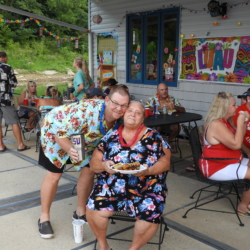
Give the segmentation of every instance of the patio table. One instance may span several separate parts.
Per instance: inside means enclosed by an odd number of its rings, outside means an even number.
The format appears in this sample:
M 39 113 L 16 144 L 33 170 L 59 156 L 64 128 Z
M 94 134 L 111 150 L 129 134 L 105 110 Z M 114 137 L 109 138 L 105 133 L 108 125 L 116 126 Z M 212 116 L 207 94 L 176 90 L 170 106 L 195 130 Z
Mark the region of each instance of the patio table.
M 184 112 L 175 112 L 170 115 L 162 115 L 164 114 L 150 116 L 146 117 L 144 121 L 144 124 L 149 127 L 155 127 L 159 126 L 175 124 L 184 123 L 188 122 L 190 126 L 191 121 L 192 122 L 194 122 L 196 128 L 197 124 L 196 121 L 200 120 L 202 119 L 202 115 L 194 113 Z M 173 167 L 173 172 L 175 172 L 174 167 L 174 163 L 180 162 L 181 161 L 187 158 L 190 158 L 191 156 L 184 157 L 183 159 L 182 154 L 182 153 L 179 146 L 179 141 L 178 139 L 176 143 L 180 152 L 180 156 L 179 159 L 175 160 L 172 160 L 171 163 Z
M 176 124 L 190 122 L 194 122 L 195 124 L 195 126 L 197 126 L 196 121 L 200 120 L 202 119 L 202 115 L 194 113 L 184 112 L 175 112 L 170 115 L 162 115 L 164 114 L 150 116 L 146 117 L 144 121 L 144 124 L 149 127 L 154 127 L 166 125 Z

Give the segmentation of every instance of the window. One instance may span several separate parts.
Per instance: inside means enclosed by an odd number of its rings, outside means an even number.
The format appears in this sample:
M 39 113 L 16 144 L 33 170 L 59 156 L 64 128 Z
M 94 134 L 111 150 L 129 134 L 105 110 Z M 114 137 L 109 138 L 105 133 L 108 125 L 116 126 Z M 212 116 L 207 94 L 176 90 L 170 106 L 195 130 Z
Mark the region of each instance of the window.
M 179 8 L 172 8 L 172 9 L 156 11 L 149 14 L 147 13 L 143 13 L 127 15 L 127 82 L 132 83 L 155 85 L 161 82 L 165 82 L 169 86 L 177 86 L 178 74 L 178 50 L 175 49 L 179 47 Z

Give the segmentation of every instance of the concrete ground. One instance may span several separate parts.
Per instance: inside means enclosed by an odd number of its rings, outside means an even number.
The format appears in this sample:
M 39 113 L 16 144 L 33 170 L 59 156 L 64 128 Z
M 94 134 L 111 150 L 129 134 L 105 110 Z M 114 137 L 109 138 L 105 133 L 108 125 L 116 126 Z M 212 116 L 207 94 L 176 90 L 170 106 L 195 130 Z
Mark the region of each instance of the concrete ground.
M 37 164 L 38 154 L 35 150 L 35 135 L 32 135 L 30 141 L 24 141 L 27 145 L 31 146 L 31 149 L 23 152 L 16 151 L 17 145 L 11 131 L 4 138 L 5 145 L 9 148 L 4 153 L 0 153 L 0 181 L 1 185 L 0 194 L 0 250 L 31 250 L 36 249 L 57 250 L 80 249 L 93 250 L 95 238 L 88 225 L 84 224 L 84 239 L 82 243 L 78 244 L 74 242 L 72 226 L 72 214 L 76 207 L 77 196 L 70 194 L 79 174 L 75 172 L 65 173 L 60 181 L 58 190 L 55 201 L 53 202 L 51 214 L 51 222 L 56 236 L 52 239 L 41 239 L 38 233 L 37 223 L 40 213 L 40 199 L 39 192 L 41 183 L 45 174 L 44 169 Z M 248 218 L 242 217 L 241 218 L 245 226 L 241 228 L 235 215 L 227 213 L 223 213 L 195 210 L 190 211 L 186 219 L 182 218 L 185 211 L 194 205 L 195 200 L 189 198 L 194 191 L 206 185 L 197 180 L 194 173 L 189 173 L 185 171 L 185 167 L 192 165 L 191 158 L 175 164 L 175 173 L 170 171 L 167 178 L 169 192 L 164 213 L 164 218 L 168 225 L 169 229 L 166 233 L 161 249 L 248 249 L 249 243 L 247 229 L 250 223 Z M 133 232 L 133 224 L 128 222 L 117 222 L 114 225 L 110 224 L 108 230 L 108 236 L 119 237 L 131 240 Z M 222 199 L 206 206 L 206 208 L 219 209 L 229 212 L 233 211 L 227 199 Z M 126 250 L 129 246 L 129 242 L 109 240 L 109 243 L 113 250 Z M 181 140 L 181 146 L 184 156 L 190 155 L 190 148 L 186 140 Z M 157 249 L 157 246 L 148 244 L 141 249 Z M 211 194 L 205 194 L 204 201 L 212 199 Z M 173 160 L 177 160 L 178 154 L 173 156 Z

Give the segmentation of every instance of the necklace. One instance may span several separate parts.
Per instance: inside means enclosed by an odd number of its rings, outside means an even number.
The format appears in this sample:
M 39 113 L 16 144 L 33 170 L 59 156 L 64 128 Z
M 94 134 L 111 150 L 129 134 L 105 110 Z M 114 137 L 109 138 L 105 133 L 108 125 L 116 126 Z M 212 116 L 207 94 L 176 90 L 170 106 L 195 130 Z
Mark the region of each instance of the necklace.
M 106 135 L 106 131 L 105 131 L 103 126 L 104 116 L 105 107 L 105 103 L 103 103 L 101 112 L 100 113 L 100 121 L 99 126 L 100 124 L 100 130 L 102 134 L 102 135 Z M 113 127 L 114 130 L 118 128 L 120 124 L 120 123 L 118 119 Z
M 125 142 L 124 144 L 124 140 L 122 136 L 122 131 L 124 127 L 124 125 L 120 126 L 118 130 L 119 138 L 120 143 L 122 147 L 131 147 L 129 146 L 133 145 L 142 129 L 143 129 L 144 125 L 143 123 L 142 123 L 135 134 L 131 142 L 126 144 Z

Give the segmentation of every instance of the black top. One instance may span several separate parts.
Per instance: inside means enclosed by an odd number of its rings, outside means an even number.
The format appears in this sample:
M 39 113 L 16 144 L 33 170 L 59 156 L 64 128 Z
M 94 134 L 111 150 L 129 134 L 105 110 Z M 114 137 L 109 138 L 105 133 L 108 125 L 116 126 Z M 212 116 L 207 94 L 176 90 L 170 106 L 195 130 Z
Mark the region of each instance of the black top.
M 202 119 L 202 115 L 196 114 L 197 113 L 179 112 L 174 112 L 176 113 L 172 113 L 172 115 L 162 115 L 164 114 L 150 116 L 145 118 L 144 122 L 145 126 L 152 127 L 160 126 L 165 125 L 177 124 L 182 123 L 200 120 Z
M 17 86 L 17 80 L 14 74 L 14 72 L 10 65 L 6 64 L 1 61 L 0 62 L 0 107 L 3 106 L 11 106 L 12 95 L 11 88 Z

